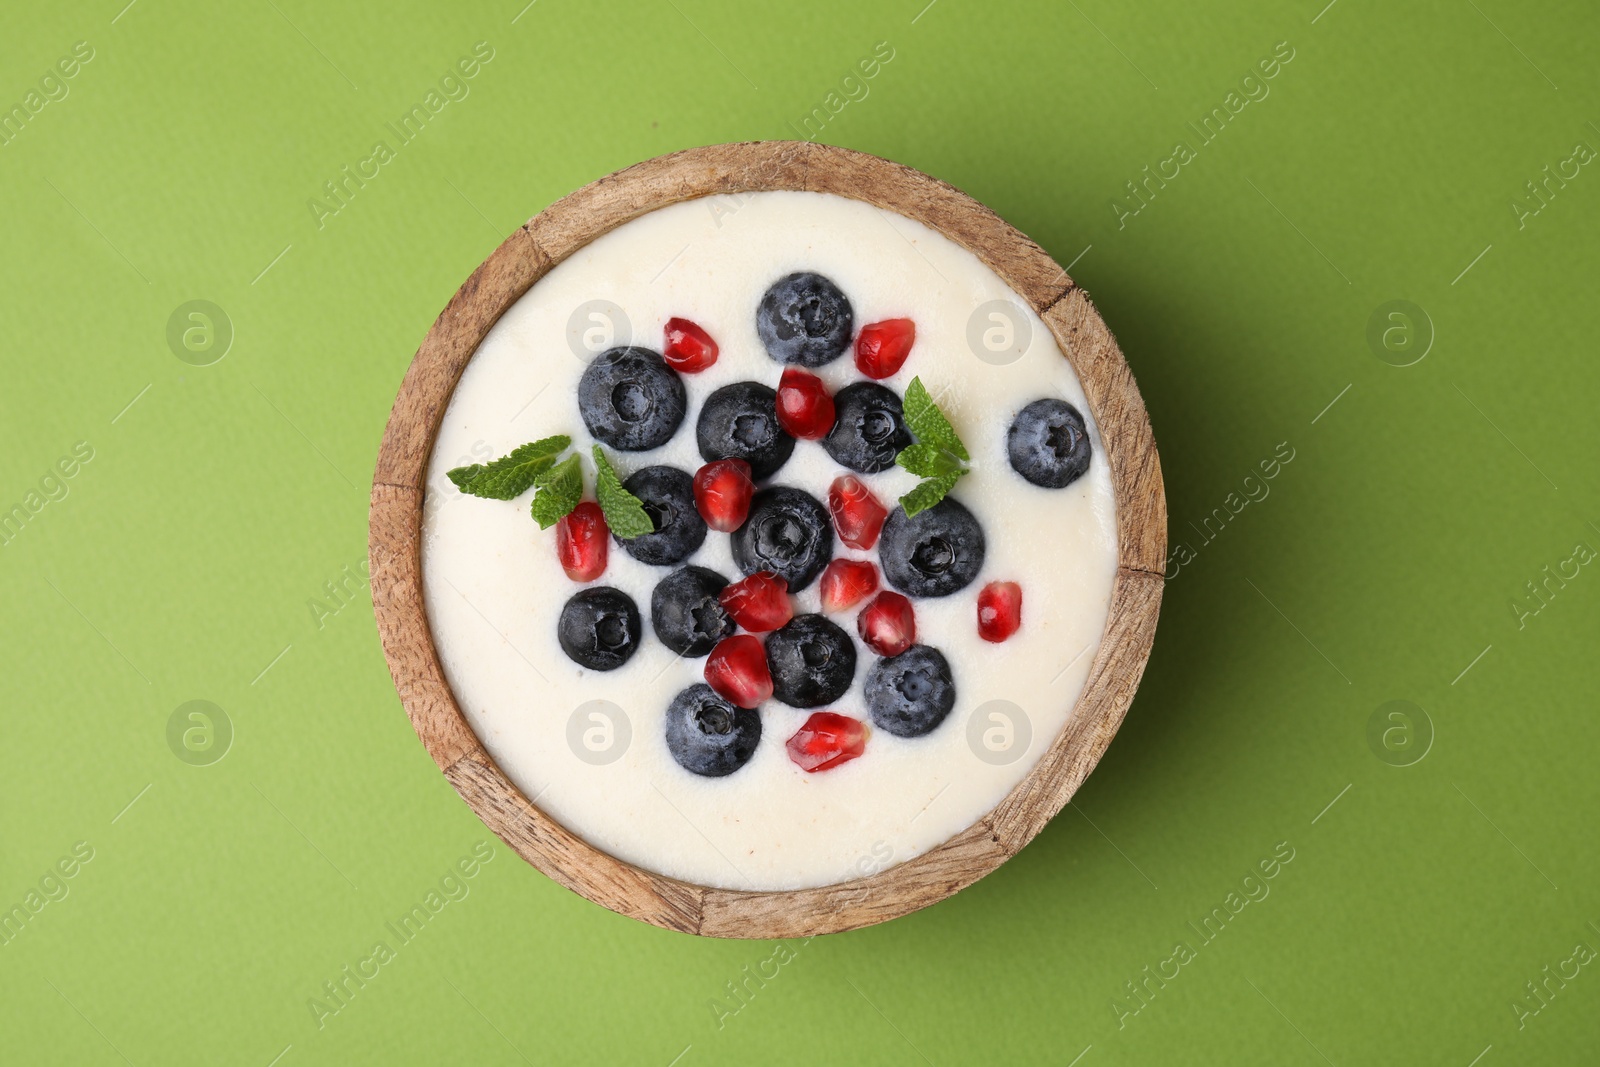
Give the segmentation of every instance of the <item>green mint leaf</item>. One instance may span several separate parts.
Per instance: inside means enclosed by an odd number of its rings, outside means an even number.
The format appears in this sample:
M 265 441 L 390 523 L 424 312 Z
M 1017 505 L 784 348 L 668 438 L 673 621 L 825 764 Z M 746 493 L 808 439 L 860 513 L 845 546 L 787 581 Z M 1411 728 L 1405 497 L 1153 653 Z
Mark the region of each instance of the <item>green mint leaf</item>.
M 487 468 L 480 464 L 474 464 L 451 469 L 447 472 L 447 476 L 460 490 L 465 491 L 475 478 Z
M 536 492 L 530 507 L 532 516 L 542 529 L 547 529 L 571 512 L 581 500 L 583 491 L 583 479 L 579 455 L 575 453 L 536 476 L 535 482 Z
M 919 442 L 902 450 L 896 457 L 897 464 L 911 473 L 926 478 L 940 478 L 965 473 L 966 469 L 960 457 L 946 448 L 933 444 Z
M 574 453 L 566 457 L 537 476 L 534 482 L 536 488 L 552 487 L 563 480 L 575 478 L 581 486 L 582 472 L 578 453 Z
M 971 458 L 948 419 L 933 400 L 918 376 L 914 377 L 906 390 L 903 403 L 903 414 L 908 427 L 919 442 L 940 447 L 953 454 L 961 461 L 967 461 Z
M 555 457 L 570 445 L 570 437 L 557 435 L 521 446 L 505 456 L 486 464 L 475 464 L 450 470 L 446 475 L 464 493 L 489 499 L 510 500 L 520 495 L 533 485 L 537 477 L 554 464 Z
M 914 377 L 906 391 L 903 404 L 903 413 L 908 427 L 917 439 L 916 443 L 900 451 L 896 458 L 898 466 L 925 479 L 900 499 L 906 515 L 912 516 L 935 505 L 944 498 L 957 479 L 968 472 L 966 464 L 971 458 L 950 422 L 931 397 L 918 377 Z
M 934 466 L 939 449 L 933 444 L 919 442 L 902 449 L 896 456 L 896 464 L 911 473 L 923 477 L 930 477 L 934 475 Z
M 594 445 L 593 452 L 597 469 L 596 496 L 611 533 L 621 539 L 634 538 L 654 531 L 654 523 L 644 509 L 639 499 L 625 489 L 599 445 Z
M 911 517 L 941 502 L 965 470 L 956 473 L 936 478 L 929 478 L 921 482 L 909 492 L 899 498 L 906 516 Z

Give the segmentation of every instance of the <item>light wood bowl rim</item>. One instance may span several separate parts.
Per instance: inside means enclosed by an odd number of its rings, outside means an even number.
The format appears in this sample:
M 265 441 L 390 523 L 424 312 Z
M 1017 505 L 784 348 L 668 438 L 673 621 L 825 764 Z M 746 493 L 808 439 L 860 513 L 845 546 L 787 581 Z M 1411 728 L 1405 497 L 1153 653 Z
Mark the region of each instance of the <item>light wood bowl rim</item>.
M 809 142 L 763 141 L 695 148 L 652 159 L 599 179 L 551 205 L 515 232 L 469 277 L 433 324 L 406 373 L 379 449 L 371 497 L 369 547 L 374 608 L 384 652 L 403 705 L 430 755 L 481 820 L 533 866 L 576 893 L 622 914 L 670 929 L 710 936 L 771 939 L 837 932 L 888 920 L 942 900 L 992 871 L 1022 848 L 1063 807 L 1099 760 L 1127 712 L 1150 652 L 1162 593 L 1166 540 L 1165 502 L 1157 451 L 1142 399 L 1119 349 L 1095 308 L 1049 255 L 981 204 L 928 174 L 863 153 Z M 1108 620 L 1085 687 L 1067 723 L 1031 772 L 996 807 L 966 830 L 917 858 L 860 879 L 815 889 L 753 892 L 709 887 L 668 878 L 610 856 L 582 840 L 532 804 L 497 766 L 466 721 L 444 677 L 426 615 L 419 555 L 427 467 L 438 429 L 460 374 L 492 325 L 533 283 L 573 252 L 632 218 L 669 204 L 706 196 L 770 190 L 834 192 L 918 220 L 972 251 L 1039 313 L 1081 380 L 1111 468 L 1119 531 L 1118 562 Z

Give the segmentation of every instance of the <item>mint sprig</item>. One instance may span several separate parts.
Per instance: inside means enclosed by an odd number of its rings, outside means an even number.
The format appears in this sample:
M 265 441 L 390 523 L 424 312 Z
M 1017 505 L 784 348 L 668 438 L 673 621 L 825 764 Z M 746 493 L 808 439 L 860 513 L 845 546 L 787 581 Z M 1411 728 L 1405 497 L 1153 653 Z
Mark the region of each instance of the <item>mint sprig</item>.
M 596 444 L 592 447 L 597 470 L 596 485 L 596 497 L 611 533 L 620 539 L 628 539 L 654 532 L 654 524 L 638 498 L 625 489 L 600 446 Z
M 530 504 L 530 514 L 542 529 L 548 529 L 574 510 L 583 498 L 584 482 L 580 453 L 559 457 L 572 443 L 567 435 L 555 435 L 524 445 L 487 464 L 475 464 L 449 470 L 446 475 L 463 493 L 491 499 L 511 500 L 533 487 L 536 492 Z M 655 531 L 654 523 L 638 498 L 626 490 L 599 445 L 593 446 L 593 454 L 597 470 L 596 497 L 610 531 L 620 538 L 633 538 Z
M 486 464 L 474 464 L 449 470 L 446 475 L 462 492 L 489 499 L 510 500 L 520 495 L 535 484 L 537 478 L 554 465 L 557 456 L 572 443 L 568 436 L 556 435 L 521 446 L 505 456 Z
M 918 377 L 914 377 L 907 388 L 903 403 L 903 418 L 918 441 L 897 453 L 896 464 L 925 480 L 899 498 L 906 517 L 911 517 L 943 500 L 959 478 L 969 472 L 970 455 L 946 416 L 934 401 Z
M 922 481 L 909 492 L 903 495 L 899 499 L 905 513 L 909 517 L 934 506 L 943 500 L 960 476 L 960 474 L 934 478 L 929 478 Z
M 907 388 L 903 403 L 903 413 L 907 426 L 920 443 L 932 445 L 952 453 L 962 462 L 970 461 L 970 456 L 947 418 L 932 398 L 918 377 L 914 377 Z
M 534 483 L 536 492 L 530 507 L 532 516 L 542 529 L 547 529 L 571 512 L 581 500 L 583 491 L 583 478 L 579 455 L 575 452 L 537 476 Z
M 896 457 L 896 464 L 914 474 L 928 478 L 939 478 L 966 474 L 966 467 L 957 454 L 940 446 L 918 442 L 902 450 Z

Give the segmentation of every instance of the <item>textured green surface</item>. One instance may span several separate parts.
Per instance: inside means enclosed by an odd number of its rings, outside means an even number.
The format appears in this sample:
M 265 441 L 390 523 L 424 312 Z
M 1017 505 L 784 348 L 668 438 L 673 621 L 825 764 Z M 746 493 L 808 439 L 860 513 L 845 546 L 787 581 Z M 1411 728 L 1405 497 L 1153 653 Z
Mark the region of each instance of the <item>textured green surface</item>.
M 1109 4 L 659 3 L 251 4 L 13 5 L 0 38 L 0 103 L 19 102 L 81 40 L 94 54 L 0 151 L 5 388 L 0 393 L 0 506 L 21 505 L 78 441 L 91 454 L 0 550 L 7 771 L 0 779 L 0 907 L 18 906 L 77 842 L 92 856 L 0 948 L 0 1036 L 7 1062 L 96 1064 L 437 1062 L 1237 1064 L 1589 1064 L 1600 1036 L 1600 948 L 1593 692 L 1600 572 L 1585 560 L 1600 543 L 1596 471 L 1598 197 L 1600 13 L 1580 2 Z M 640 158 L 708 142 L 792 135 L 879 43 L 893 55 L 819 137 L 903 161 L 965 188 L 1038 240 L 1093 294 L 1137 372 L 1162 450 L 1175 541 L 1191 546 L 1170 585 L 1151 667 L 1125 728 L 1073 806 L 1002 870 L 947 902 L 882 927 L 788 946 L 699 940 L 640 926 L 564 892 L 500 846 L 409 944 L 385 931 L 490 836 L 435 770 L 404 718 L 384 667 L 360 575 L 372 458 L 404 367 L 446 298 L 507 232 L 561 194 Z M 232 349 L 208 367 L 176 359 L 166 329 L 174 308 L 200 298 L 226 309 Z M 194 699 L 220 706 L 233 732 L 225 759 L 200 767 L 175 757 L 167 722 Z M 1405 368 L 1403 321 L 1388 362 L 1369 345 L 1369 318 L 1393 299 L 1423 307 L 1437 336 L 1423 361 Z M 409 145 L 385 130 L 482 40 L 493 56 Z M 321 228 L 306 202 L 384 139 L 394 156 Z M 394 956 L 321 1027 L 307 1002 L 382 939 Z M 1395 699 L 1421 707 L 1432 749 L 1382 732 Z M 1189 923 L 1256 894 L 1209 943 Z M 1187 124 L 1246 101 L 1209 144 Z M 1124 186 L 1172 161 L 1142 208 Z M 1293 56 L 1268 82 L 1243 81 L 1275 49 Z M 1524 183 L 1567 169 L 1534 201 Z

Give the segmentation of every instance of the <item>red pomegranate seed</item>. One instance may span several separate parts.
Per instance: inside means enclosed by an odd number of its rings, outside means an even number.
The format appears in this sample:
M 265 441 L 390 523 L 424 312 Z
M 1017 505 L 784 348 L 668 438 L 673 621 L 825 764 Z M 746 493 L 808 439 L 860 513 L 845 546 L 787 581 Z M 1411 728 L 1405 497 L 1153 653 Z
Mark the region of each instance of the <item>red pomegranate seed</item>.
M 738 625 L 751 632 L 764 632 L 780 628 L 793 617 L 793 610 L 787 592 L 787 580 L 770 571 L 762 571 L 726 586 L 719 596 L 719 603 L 733 618 Z
M 556 525 L 556 541 L 559 560 L 568 577 L 577 582 L 593 581 L 605 571 L 608 562 L 609 530 L 599 505 L 591 501 L 585 501 L 578 504 L 573 511 L 559 520 Z
M 785 744 L 790 760 L 809 773 L 831 769 L 860 756 L 864 751 L 867 735 L 867 727 L 861 720 L 825 711 L 813 713 L 804 724 Z
M 704 678 L 714 691 L 739 707 L 754 708 L 773 695 L 773 685 L 762 641 L 752 635 L 742 634 L 723 639 L 711 650 L 704 668 Z
M 835 529 L 842 542 L 853 549 L 869 550 L 876 544 L 888 511 L 857 476 L 846 474 L 835 479 L 829 490 L 828 504 Z
M 750 464 L 743 459 L 724 459 L 707 463 L 698 470 L 693 479 L 693 493 L 698 511 L 711 529 L 721 532 L 732 532 L 742 525 L 746 518 L 754 489 Z
M 876 566 L 871 562 L 836 558 L 825 567 L 819 579 L 821 602 L 824 611 L 837 612 L 850 609 L 878 589 L 878 575 Z
M 717 344 L 704 329 L 690 320 L 673 317 L 666 322 L 663 358 L 668 365 L 682 372 L 693 373 L 705 370 L 717 361 L 719 350 Z
M 855 365 L 868 378 L 883 379 L 891 376 L 902 367 L 915 340 L 915 325 L 911 319 L 901 318 L 874 323 L 863 327 L 857 337 L 855 348 Z
M 858 631 L 864 643 L 875 652 L 884 657 L 898 656 L 914 643 L 916 634 L 914 611 L 911 602 L 903 595 L 889 590 L 878 594 L 857 617 Z
M 1004 641 L 1018 630 L 1021 619 L 1022 591 L 1016 582 L 991 582 L 982 589 L 977 599 L 978 625 L 979 636 L 987 641 L 997 643 Z
M 776 398 L 776 414 L 780 426 L 795 438 L 817 440 L 827 435 L 835 423 L 835 403 L 820 378 L 804 370 L 790 367 L 782 372 Z

